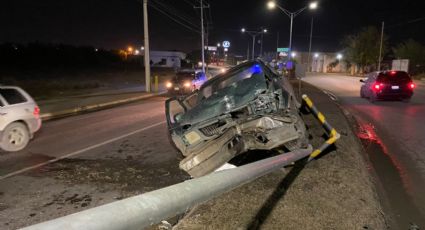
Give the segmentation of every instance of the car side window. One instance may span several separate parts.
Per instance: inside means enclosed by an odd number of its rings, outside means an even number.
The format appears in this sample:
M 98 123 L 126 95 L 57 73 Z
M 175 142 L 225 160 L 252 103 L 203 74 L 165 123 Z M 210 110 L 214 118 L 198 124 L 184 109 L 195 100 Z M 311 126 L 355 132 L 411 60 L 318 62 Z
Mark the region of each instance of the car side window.
M 7 89 L 0 89 L 0 93 L 9 105 L 17 104 L 26 102 L 27 100 L 18 90 L 14 89 L 9 89 L 5 88 Z

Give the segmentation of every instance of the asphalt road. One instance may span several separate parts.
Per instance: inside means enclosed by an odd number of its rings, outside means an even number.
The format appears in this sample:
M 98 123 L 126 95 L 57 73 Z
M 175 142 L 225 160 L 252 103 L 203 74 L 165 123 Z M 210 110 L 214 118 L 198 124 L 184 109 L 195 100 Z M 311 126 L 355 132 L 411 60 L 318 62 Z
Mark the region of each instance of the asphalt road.
M 409 103 L 398 101 L 379 101 L 373 104 L 366 99 L 360 98 L 359 90 L 361 85 L 358 77 L 353 77 L 334 75 L 322 75 L 317 74 L 308 76 L 303 80 L 330 93 L 331 97 L 336 96 L 339 103 L 354 116 L 359 125 L 357 132 L 363 143 L 371 163 L 370 167 L 376 175 L 381 198 L 387 211 L 391 213 L 403 229 L 407 229 L 406 225 L 410 223 L 425 227 L 425 182 L 425 144 L 424 140 L 425 134 L 425 83 L 418 81 L 414 96 Z
M 30 143 L 25 150 L 15 153 L 8 153 L 0 152 L 0 229 L 14 229 L 72 213 L 120 199 L 160 188 L 183 181 L 187 176 L 178 167 L 177 153 L 168 140 L 164 114 L 164 97 L 155 97 L 139 102 L 91 113 L 45 122 L 41 130 Z

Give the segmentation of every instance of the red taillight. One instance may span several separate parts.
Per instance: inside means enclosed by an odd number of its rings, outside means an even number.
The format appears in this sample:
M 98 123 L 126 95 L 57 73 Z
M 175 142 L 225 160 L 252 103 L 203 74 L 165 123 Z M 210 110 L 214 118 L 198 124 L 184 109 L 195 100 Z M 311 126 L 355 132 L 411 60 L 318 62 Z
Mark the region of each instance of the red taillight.
M 375 83 L 373 86 L 373 90 L 378 91 L 380 90 L 383 85 L 382 83 Z
M 409 83 L 409 88 L 411 89 L 413 89 L 417 86 L 413 83 Z
M 35 106 L 34 109 L 33 113 L 35 116 L 39 116 L 40 112 L 40 110 L 38 106 Z

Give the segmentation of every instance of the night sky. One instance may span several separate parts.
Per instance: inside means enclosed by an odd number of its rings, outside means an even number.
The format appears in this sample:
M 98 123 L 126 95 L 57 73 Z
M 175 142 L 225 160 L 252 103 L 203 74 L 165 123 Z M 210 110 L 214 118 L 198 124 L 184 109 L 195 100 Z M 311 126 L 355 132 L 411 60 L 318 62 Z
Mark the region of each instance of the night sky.
M 112 49 L 123 48 L 129 45 L 140 46 L 143 42 L 143 17 L 141 1 L 133 0 L 2 0 L 0 4 L 0 43 L 7 42 L 27 43 L 36 41 L 77 45 L 89 45 L 101 48 Z M 314 17 L 313 51 L 336 51 L 341 48 L 340 43 L 344 36 L 357 31 L 364 26 L 373 25 L 379 28 L 383 20 L 388 27 L 386 31 L 392 45 L 410 38 L 425 44 L 425 14 L 422 5 L 424 0 L 359 0 L 355 1 L 339 0 L 321 0 L 318 9 L 314 12 L 306 10 L 294 19 L 293 50 L 307 50 L 308 46 L 311 17 Z M 278 10 L 271 11 L 267 9 L 265 0 L 208 0 L 211 9 L 205 9 L 206 19 L 210 22 L 209 39 L 210 44 L 215 44 L 219 41 L 228 40 L 232 43 L 231 51 L 245 56 L 248 44 L 252 41 L 250 37 L 239 32 L 242 27 L 253 31 L 265 26 L 270 32 L 264 36 L 264 51 L 271 51 L 276 49 L 276 33 L 280 33 L 280 47 L 286 47 L 288 43 L 290 18 Z M 150 5 L 149 9 L 150 31 L 152 50 L 176 50 L 189 51 L 200 48 L 200 35 L 192 29 L 200 25 L 199 18 L 199 9 L 194 9 L 192 5 L 199 4 L 199 0 L 151 0 L 157 8 L 173 12 L 190 22 L 192 30 L 184 27 L 170 19 Z M 288 10 L 295 11 L 308 4 L 308 1 L 292 0 L 285 1 L 279 0 L 279 4 Z

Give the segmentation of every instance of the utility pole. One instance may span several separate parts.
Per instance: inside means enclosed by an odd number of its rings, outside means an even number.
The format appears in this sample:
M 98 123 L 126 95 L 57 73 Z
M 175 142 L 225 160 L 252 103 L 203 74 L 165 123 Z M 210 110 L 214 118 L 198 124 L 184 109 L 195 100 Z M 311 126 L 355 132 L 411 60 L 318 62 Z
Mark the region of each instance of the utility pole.
M 143 5 L 144 25 L 144 45 L 145 49 L 144 50 L 145 70 L 145 91 L 147 92 L 151 92 L 150 71 L 150 58 L 149 49 L 150 51 L 149 42 L 149 36 L 148 21 L 148 17 L 147 8 L 148 0 L 143 0 Z
M 310 72 L 311 72 L 310 68 L 311 66 L 310 61 L 311 63 L 311 55 L 312 41 L 313 27 L 314 21 L 314 17 L 312 17 L 311 20 L 311 25 L 310 36 L 309 49 L 308 56 L 307 71 Z
M 200 7 L 195 7 L 195 9 L 198 8 L 200 8 L 201 12 L 201 46 L 202 64 L 202 70 L 205 74 L 205 48 L 204 31 L 204 27 L 203 10 L 205 8 L 209 8 L 209 6 L 204 6 L 203 4 L 203 0 L 200 0 Z
M 381 69 L 381 59 L 383 46 L 383 42 L 384 28 L 384 20 L 382 23 L 381 33 L 380 46 L 379 56 L 378 63 L 378 71 L 382 70 Z

